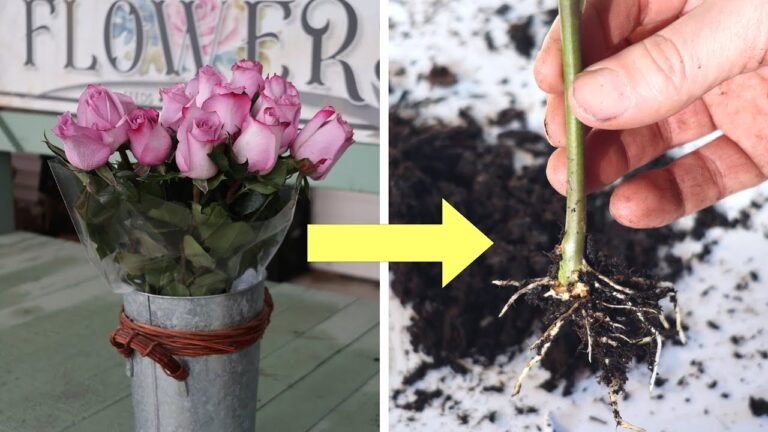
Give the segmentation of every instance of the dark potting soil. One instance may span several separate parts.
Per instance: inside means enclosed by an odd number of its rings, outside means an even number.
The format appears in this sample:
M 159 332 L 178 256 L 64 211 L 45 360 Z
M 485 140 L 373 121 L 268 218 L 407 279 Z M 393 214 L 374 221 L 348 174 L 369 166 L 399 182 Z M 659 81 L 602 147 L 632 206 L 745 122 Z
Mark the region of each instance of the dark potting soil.
M 441 219 L 441 198 L 445 199 L 494 241 L 494 245 L 445 288 L 440 290 L 440 264 L 392 264 L 392 290 L 401 302 L 413 309 L 416 318 L 407 326 L 413 348 L 428 355 L 433 361 L 423 364 L 404 380 L 405 386 L 417 381 L 432 368 L 449 366 L 459 373 L 467 371 L 459 360 L 469 358 L 480 364 L 490 365 L 500 355 L 525 351 L 521 343 L 537 329 L 543 314 L 540 308 L 520 298 L 513 312 L 499 320 L 498 313 L 513 291 L 493 286 L 490 281 L 499 279 L 524 280 L 550 275 L 552 260 L 548 255 L 560 240 L 565 202 L 550 186 L 545 175 L 545 159 L 521 169 L 514 169 L 516 158 L 548 154 L 552 150 L 544 138 L 529 131 L 516 135 L 507 133 L 494 146 L 484 141 L 482 128 L 465 114 L 463 126 L 418 126 L 411 120 L 393 112 L 390 117 L 390 223 L 439 223 Z M 635 269 L 636 275 L 674 281 L 686 270 L 686 263 L 666 250 L 669 246 L 688 235 L 668 227 L 650 230 L 631 230 L 613 221 L 608 212 L 609 192 L 605 191 L 589 196 L 589 253 L 594 255 L 596 251 L 610 255 L 618 268 Z M 552 376 L 543 386 L 553 390 L 564 380 L 568 394 L 578 372 L 587 363 L 578 334 L 565 328 L 556 339 L 541 364 Z M 696 221 L 725 223 L 711 209 L 703 212 Z M 640 269 L 651 271 L 649 275 L 639 273 Z
M 751 411 L 753 415 L 757 417 L 762 416 L 768 416 L 768 400 L 762 398 L 756 397 L 750 397 L 749 402 L 749 406 Z
M 434 86 L 440 86 L 444 87 L 451 86 L 457 83 L 458 80 L 456 76 L 453 71 L 446 66 L 436 65 L 432 67 L 432 68 L 426 78 Z

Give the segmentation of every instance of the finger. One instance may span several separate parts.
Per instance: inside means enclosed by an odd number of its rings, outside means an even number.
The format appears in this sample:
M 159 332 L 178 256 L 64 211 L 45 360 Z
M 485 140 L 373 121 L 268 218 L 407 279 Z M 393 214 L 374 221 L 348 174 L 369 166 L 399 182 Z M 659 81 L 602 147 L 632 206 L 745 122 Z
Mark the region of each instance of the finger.
M 566 143 L 565 136 L 565 100 L 564 95 L 553 94 L 547 96 L 547 104 L 544 123 L 545 134 L 550 144 L 557 148 L 564 147 Z
M 588 66 L 618 52 L 627 46 L 627 40 L 637 40 L 644 34 L 651 34 L 668 24 L 672 20 L 678 17 L 686 4 L 686 0 L 624 0 L 620 1 L 604 0 L 590 0 L 585 7 L 582 18 L 581 35 L 584 66 Z M 563 93 L 562 74 L 562 57 L 560 23 L 559 18 L 554 21 L 543 43 L 534 65 L 534 76 L 539 87 L 548 94 Z
M 699 100 L 680 113 L 665 121 L 644 127 L 620 131 L 604 130 L 595 130 L 587 136 L 585 144 L 586 167 L 585 180 L 588 194 L 613 183 L 630 172 L 654 160 L 670 149 L 706 135 L 717 129 L 704 102 Z M 559 193 L 565 194 L 567 183 L 566 153 L 564 149 L 559 149 L 550 156 L 547 168 L 547 175 L 550 182 Z
M 706 2 L 654 35 L 624 50 L 616 55 L 591 66 L 578 76 L 569 96 L 577 116 L 588 125 L 604 129 L 619 129 L 634 128 L 656 122 L 677 112 L 719 84 L 735 76 L 757 69 L 763 60 L 768 48 L 768 9 L 764 2 L 753 0 L 736 0 L 728 2 Z
M 635 228 L 652 228 L 666 225 L 683 216 L 698 211 L 715 203 L 724 197 L 739 191 L 756 185 L 765 180 L 766 176 L 749 156 L 733 141 L 726 137 L 722 137 L 673 162 L 666 167 L 641 174 L 620 185 L 613 193 L 610 204 L 610 212 L 617 221 L 627 226 Z
M 739 144 L 744 150 L 764 171 L 768 173 L 768 152 L 765 147 L 768 142 L 768 96 L 768 68 L 764 68 L 755 73 L 742 75 L 728 81 L 709 93 L 703 98 L 719 128 L 724 134 Z
M 547 96 L 547 104 L 544 123 L 545 134 L 550 144 L 558 148 L 565 147 L 566 143 L 565 130 L 565 99 L 563 94 L 552 94 Z M 585 134 L 590 132 L 591 128 L 584 126 Z

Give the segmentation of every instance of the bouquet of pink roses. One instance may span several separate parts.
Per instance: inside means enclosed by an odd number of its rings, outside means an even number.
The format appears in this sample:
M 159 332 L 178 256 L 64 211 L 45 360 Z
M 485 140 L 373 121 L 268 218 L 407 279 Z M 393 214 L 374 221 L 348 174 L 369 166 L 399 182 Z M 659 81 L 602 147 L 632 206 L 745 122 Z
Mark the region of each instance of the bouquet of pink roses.
M 58 158 L 50 163 L 81 239 L 91 258 L 117 291 L 135 289 L 142 292 L 172 296 L 209 295 L 244 289 L 263 279 L 263 271 L 285 235 L 293 215 L 296 199 L 308 176 L 321 181 L 353 140 L 353 130 L 331 106 L 321 109 L 303 128 L 299 128 L 301 97 L 293 84 L 277 75 L 263 77 L 261 63 L 243 60 L 232 66 L 232 77 L 228 80 L 211 66 L 204 66 L 192 80 L 161 89 L 162 110 L 139 107 L 129 97 L 96 85 L 88 86 L 79 101 L 76 120 L 69 112 L 62 115 L 53 131 L 63 142 L 63 149 L 45 141 Z M 295 186 L 287 185 L 295 177 Z

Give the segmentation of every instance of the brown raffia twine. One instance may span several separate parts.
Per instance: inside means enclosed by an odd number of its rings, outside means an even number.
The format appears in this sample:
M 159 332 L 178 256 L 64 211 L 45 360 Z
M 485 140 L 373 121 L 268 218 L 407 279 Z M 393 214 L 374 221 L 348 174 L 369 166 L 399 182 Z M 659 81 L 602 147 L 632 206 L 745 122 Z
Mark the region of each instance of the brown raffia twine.
M 167 375 L 179 381 L 184 381 L 189 375 L 188 367 L 179 361 L 176 356 L 193 357 L 233 353 L 241 350 L 260 340 L 269 324 L 274 305 L 269 290 L 265 287 L 264 307 L 253 320 L 237 326 L 215 331 L 190 331 L 162 328 L 134 321 L 127 317 L 122 309 L 119 318 L 119 327 L 111 333 L 110 342 L 120 354 L 129 359 L 134 351 L 156 362 Z

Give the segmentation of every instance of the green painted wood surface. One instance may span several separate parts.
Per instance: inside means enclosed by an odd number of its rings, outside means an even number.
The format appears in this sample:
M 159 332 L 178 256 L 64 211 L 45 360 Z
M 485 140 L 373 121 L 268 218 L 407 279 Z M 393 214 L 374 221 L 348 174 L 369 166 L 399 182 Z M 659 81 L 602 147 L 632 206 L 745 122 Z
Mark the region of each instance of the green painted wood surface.
M 340 404 L 324 418 L 310 429 L 311 432 L 333 432 L 346 429 L 353 430 L 368 430 L 375 429 L 379 423 L 378 413 L 379 397 L 380 376 L 377 374 L 359 389 Z
M 14 220 L 14 210 L 12 187 L 12 175 L 10 153 L 0 151 L 0 234 L 4 234 L 13 231 L 15 223 Z
M 25 152 L 50 155 L 49 149 L 41 142 L 45 132 L 54 143 L 59 140 L 50 132 L 56 122 L 56 114 L 14 110 L 0 109 L 0 152 Z M 316 187 L 330 188 L 369 193 L 379 193 L 379 146 L 365 143 L 354 143 L 337 163 L 327 178 L 322 181 L 313 183 Z M 0 178 L 0 195 L 5 189 Z M 0 174 L 2 174 L 2 159 L 0 159 Z M 0 216 L 4 209 L 0 202 Z
M 121 297 L 112 293 L 87 260 L 80 244 L 17 232 L 0 236 L 0 432 L 55 431 L 90 432 L 133 431 L 129 378 L 125 374 L 125 363 L 106 341 L 115 325 Z M 257 431 L 378 431 L 378 303 L 336 293 L 309 289 L 290 284 L 269 284 L 276 306 L 270 328 L 262 344 Z

